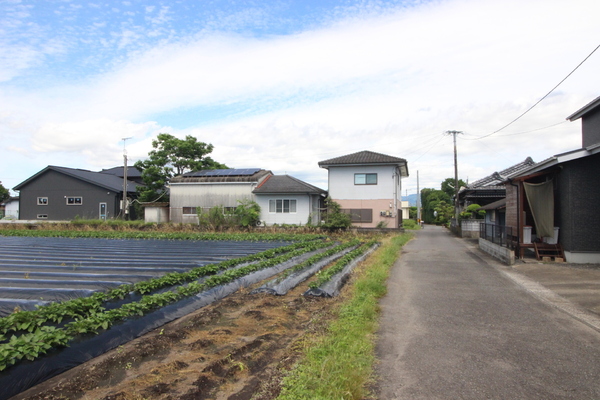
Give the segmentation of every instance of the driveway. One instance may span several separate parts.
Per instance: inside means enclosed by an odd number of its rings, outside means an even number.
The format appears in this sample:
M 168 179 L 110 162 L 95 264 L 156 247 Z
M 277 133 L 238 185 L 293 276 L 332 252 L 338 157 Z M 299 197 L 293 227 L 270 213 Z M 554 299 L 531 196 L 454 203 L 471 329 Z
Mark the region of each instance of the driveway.
M 382 316 L 377 347 L 379 380 L 375 388 L 380 400 L 403 399 L 600 399 L 600 325 L 598 317 L 531 279 L 518 272 L 518 268 L 507 267 L 477 250 L 472 243 L 452 236 L 444 228 L 427 226 L 404 249 L 393 269 L 388 284 L 388 295 L 381 301 Z

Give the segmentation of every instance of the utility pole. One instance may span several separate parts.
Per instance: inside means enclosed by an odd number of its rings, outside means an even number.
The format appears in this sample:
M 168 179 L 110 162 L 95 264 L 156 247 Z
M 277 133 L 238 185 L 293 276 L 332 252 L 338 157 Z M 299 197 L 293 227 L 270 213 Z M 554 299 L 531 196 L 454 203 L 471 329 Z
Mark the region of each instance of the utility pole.
M 458 182 L 457 158 L 456 135 L 464 133 L 461 131 L 452 130 L 444 132 L 447 135 L 453 135 L 454 151 L 454 163 L 455 185 L 455 195 L 454 204 L 455 218 L 458 223 L 458 211 L 459 207 L 458 198 L 458 190 L 459 192 Z
M 123 144 L 124 171 L 123 172 L 123 194 L 122 203 L 123 219 L 126 220 L 128 219 L 129 209 L 128 205 L 127 192 L 127 160 L 127 154 L 125 146 L 125 141 L 130 139 L 133 137 L 128 137 L 126 138 L 122 138 Z
M 417 204 L 416 202 L 417 208 L 417 220 L 420 224 L 421 220 L 421 208 L 419 182 L 419 172 L 417 169 Z

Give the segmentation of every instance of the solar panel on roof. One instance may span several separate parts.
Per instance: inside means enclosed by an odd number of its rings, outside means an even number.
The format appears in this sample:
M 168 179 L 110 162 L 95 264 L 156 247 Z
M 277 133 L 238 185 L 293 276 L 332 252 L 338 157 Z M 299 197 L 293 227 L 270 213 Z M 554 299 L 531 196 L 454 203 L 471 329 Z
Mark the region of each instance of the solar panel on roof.
M 244 169 L 227 169 L 205 170 L 193 172 L 183 174 L 186 176 L 196 177 L 200 177 L 233 176 L 250 176 L 261 170 L 260 168 L 248 168 Z

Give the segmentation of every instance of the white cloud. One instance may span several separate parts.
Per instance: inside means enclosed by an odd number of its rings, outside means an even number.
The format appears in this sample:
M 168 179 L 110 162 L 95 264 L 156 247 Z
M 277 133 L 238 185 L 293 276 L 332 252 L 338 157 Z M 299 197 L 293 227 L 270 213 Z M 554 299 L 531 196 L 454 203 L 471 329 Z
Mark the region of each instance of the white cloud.
M 32 138 L 34 152 L 79 152 L 90 165 L 105 167 L 114 163 L 121 137 L 135 136 L 128 146 L 140 158 L 150 150 L 151 137 L 161 130 L 180 136 L 190 134 L 215 145 L 214 158 L 235 167 L 256 166 L 291 174 L 326 188 L 326 171 L 318 169 L 317 161 L 365 149 L 407 158 L 411 175 L 404 187 L 416 188 L 416 170 L 420 171 L 421 187 L 430 187 L 453 175 L 451 139 L 441 134 L 450 128 L 466 132 L 459 140 L 460 175 L 473 180 L 523 160 L 530 154 L 536 161 L 580 145 L 580 126 L 569 122 L 541 131 L 505 136 L 555 124 L 599 94 L 596 76 L 600 65 L 600 54 L 595 54 L 550 97 L 506 130 L 483 140 L 469 140 L 498 130 L 528 108 L 577 65 L 595 46 L 600 29 L 594 21 L 582 17 L 582 8 L 590 15 L 600 11 L 600 4 L 594 0 L 505 1 L 447 0 L 384 11 L 375 4 L 366 18 L 353 17 L 292 35 L 254 37 L 206 30 L 185 40 L 166 42 L 147 51 L 134 54 L 118 68 L 69 86 L 42 87 L 33 91 L 16 89 L 0 97 L 0 103 L 24 136 Z M 161 127 L 163 115 L 178 109 L 190 109 L 185 120 L 193 121 L 184 129 Z M 117 35 L 123 48 L 140 41 L 144 32 L 130 25 Z M 40 54 L 20 50 L 9 72 L 28 67 Z M 170 9 L 147 6 L 144 11 L 158 24 L 168 21 Z M 206 122 L 207 109 L 226 116 Z

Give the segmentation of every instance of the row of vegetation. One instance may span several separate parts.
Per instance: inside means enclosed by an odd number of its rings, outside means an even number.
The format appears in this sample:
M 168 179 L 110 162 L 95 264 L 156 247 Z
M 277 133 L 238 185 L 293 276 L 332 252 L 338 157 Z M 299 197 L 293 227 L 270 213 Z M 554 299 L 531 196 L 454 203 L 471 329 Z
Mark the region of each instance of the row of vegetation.
M 112 298 L 124 298 L 132 288 L 127 286 L 117 288 L 107 293 L 84 299 L 80 302 L 73 301 L 42 307 L 38 311 L 26 312 L 18 312 L 0 320 L 4 325 L 2 330 L 6 332 L 13 331 L 29 331 L 20 335 L 12 335 L 9 339 L 2 337 L 4 343 L 0 344 L 0 372 L 24 358 L 32 360 L 44 354 L 52 348 L 64 346 L 78 335 L 89 333 L 97 333 L 101 330 L 107 329 L 115 323 L 162 307 L 216 286 L 223 285 L 253 272 L 279 264 L 306 253 L 331 245 L 325 241 L 312 241 L 289 246 L 286 253 L 236 268 L 230 268 L 219 274 L 215 274 L 216 271 L 208 271 L 212 274 L 202 281 L 193 281 L 183 285 L 179 284 L 171 291 L 143 296 L 140 300 L 124 304 L 118 308 L 107 310 L 100 305 L 107 295 Z M 65 316 L 75 320 L 60 326 L 43 324 L 46 322 L 60 322 Z M 174 274 L 169 275 L 162 284 L 158 284 L 157 287 L 168 286 L 174 282 Z
M 349 264 L 358 257 L 365 253 L 371 246 L 375 245 L 376 241 L 371 241 L 364 244 L 360 247 L 352 251 L 345 255 L 332 266 L 318 273 L 318 278 L 309 285 L 312 288 L 317 288 L 330 281 L 333 276 L 340 272 Z
M 386 283 L 390 270 L 402 247 L 412 236 L 408 233 L 385 239 L 382 246 L 356 270 L 356 277 L 350 287 L 348 297 L 343 300 L 335 318 L 324 334 L 316 334 L 305 339 L 302 346 L 303 352 L 301 360 L 283 381 L 283 388 L 278 400 L 328 400 L 332 399 L 351 400 L 370 398 L 369 386 L 374 380 L 375 345 L 374 336 L 378 328 L 378 322 L 380 313 L 379 300 L 386 292 Z
M 158 231 L 142 231 L 134 230 L 118 231 L 96 230 L 41 229 L 14 229 L 11 225 L 11 229 L 0 229 L 0 236 L 48 237 L 120 239 L 150 239 L 173 240 L 194 240 L 198 241 L 215 240 L 246 241 L 304 241 L 325 237 L 321 234 L 309 233 L 305 234 L 291 233 L 287 234 L 281 233 L 237 232 L 198 232 L 190 231 L 184 232 L 176 231 L 172 232 Z

